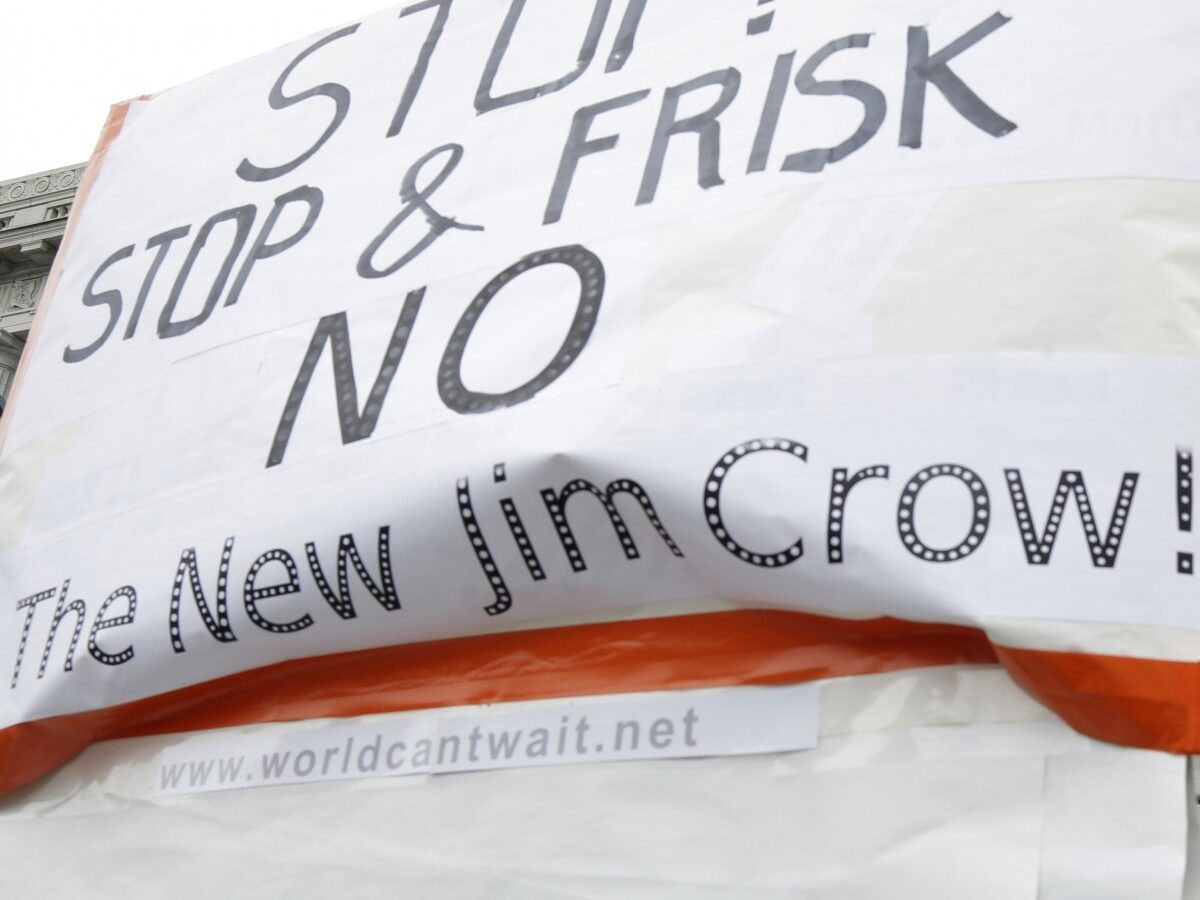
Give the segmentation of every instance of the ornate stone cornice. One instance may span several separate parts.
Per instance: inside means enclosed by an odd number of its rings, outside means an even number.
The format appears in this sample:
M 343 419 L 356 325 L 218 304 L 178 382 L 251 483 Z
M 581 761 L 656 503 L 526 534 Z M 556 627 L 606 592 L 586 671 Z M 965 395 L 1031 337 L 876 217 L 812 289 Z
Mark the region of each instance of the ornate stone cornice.
M 66 219 L 64 218 L 21 228 L 13 232 L 9 232 L 5 229 L 0 229 L 0 252 L 20 247 L 27 243 L 45 240 L 53 241 L 61 237 L 65 230 Z M 0 266 L 0 275 L 4 269 Z
M 61 168 L 10 181 L 0 182 L 0 204 L 21 203 L 49 194 L 65 191 L 76 191 L 86 166 L 81 164 Z

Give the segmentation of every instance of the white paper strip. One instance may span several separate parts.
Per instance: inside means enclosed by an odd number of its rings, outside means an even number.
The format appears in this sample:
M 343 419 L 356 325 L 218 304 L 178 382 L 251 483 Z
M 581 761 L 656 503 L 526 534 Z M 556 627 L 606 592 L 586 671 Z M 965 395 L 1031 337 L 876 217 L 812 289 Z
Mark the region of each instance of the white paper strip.
M 664 693 L 646 697 L 591 697 L 531 706 L 527 704 L 412 713 L 377 722 L 346 726 L 322 726 L 297 732 L 232 736 L 219 734 L 187 740 L 161 753 L 157 789 L 161 794 L 183 794 L 307 782 L 642 759 L 740 755 L 806 749 L 818 745 L 819 687 L 809 684 L 784 687 L 741 688 Z

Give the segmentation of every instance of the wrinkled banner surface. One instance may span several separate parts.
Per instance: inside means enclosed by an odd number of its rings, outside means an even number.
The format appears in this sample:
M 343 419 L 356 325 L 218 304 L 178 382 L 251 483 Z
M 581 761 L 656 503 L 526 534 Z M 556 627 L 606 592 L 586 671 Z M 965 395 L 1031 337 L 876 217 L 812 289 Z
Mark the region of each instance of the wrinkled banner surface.
M 421 0 L 312 37 L 154 97 L 117 107 L 91 166 L 8 414 L 0 459 L 0 720 L 7 788 L 28 780 L 98 737 L 152 730 L 602 690 L 788 680 L 948 661 L 1000 661 L 1077 727 L 1104 738 L 1174 750 L 1198 750 L 1192 448 L 1200 443 L 1197 391 L 1200 193 L 1200 12 L 1177 3 L 924 2 Z

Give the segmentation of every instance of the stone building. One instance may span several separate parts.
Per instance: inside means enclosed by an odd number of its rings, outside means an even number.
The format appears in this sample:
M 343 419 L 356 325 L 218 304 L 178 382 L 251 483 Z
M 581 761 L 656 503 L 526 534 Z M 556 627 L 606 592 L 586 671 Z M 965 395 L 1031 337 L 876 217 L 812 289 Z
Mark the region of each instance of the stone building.
M 35 311 L 43 292 L 51 264 L 64 233 L 68 216 L 85 167 L 82 163 L 0 183 L 0 405 L 7 398 Z

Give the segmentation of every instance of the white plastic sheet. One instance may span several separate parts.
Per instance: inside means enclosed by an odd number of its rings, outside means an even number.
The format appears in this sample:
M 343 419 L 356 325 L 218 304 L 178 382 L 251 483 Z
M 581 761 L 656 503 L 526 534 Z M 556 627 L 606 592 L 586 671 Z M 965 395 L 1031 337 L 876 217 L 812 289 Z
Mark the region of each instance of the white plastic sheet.
M 29 898 L 77 893 L 98 897 L 181 897 L 286 895 L 313 899 L 347 891 L 361 897 L 658 897 L 985 898 L 989 900 L 1176 900 L 1181 896 L 1187 833 L 1185 759 L 1113 747 L 1072 734 L 995 669 L 961 668 L 837 680 L 823 684 L 822 740 L 815 750 L 758 756 L 609 763 L 266 788 L 161 798 L 154 789 L 161 751 L 197 738 L 169 737 L 98 744 L 39 787 L 11 799 L 0 808 L 0 886 Z M 240 730 L 274 734 L 314 727 L 299 724 Z

